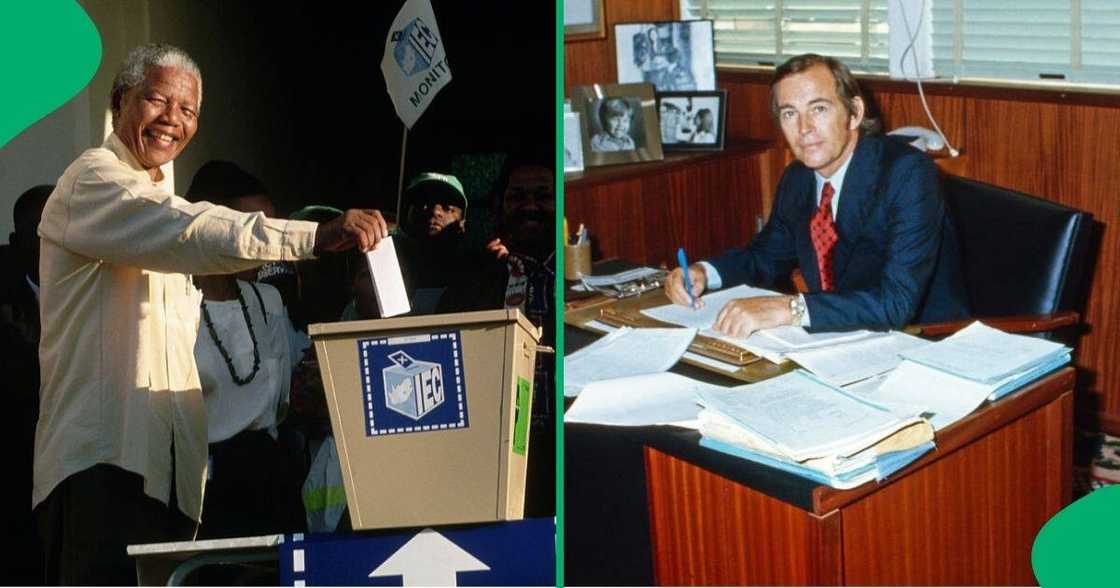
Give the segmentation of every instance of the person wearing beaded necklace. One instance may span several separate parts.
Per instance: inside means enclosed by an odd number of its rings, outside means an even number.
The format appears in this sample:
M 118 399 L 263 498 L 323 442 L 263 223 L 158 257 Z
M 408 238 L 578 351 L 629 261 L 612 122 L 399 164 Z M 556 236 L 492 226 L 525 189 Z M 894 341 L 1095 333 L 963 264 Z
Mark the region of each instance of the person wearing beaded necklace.
M 210 472 L 203 504 L 203 520 L 198 533 L 199 540 L 289 532 L 302 529 L 303 514 L 297 491 L 298 484 L 277 441 L 277 427 L 288 405 L 292 362 L 288 342 L 289 320 L 278 290 L 269 285 L 240 279 L 256 270 L 233 274 L 194 276 L 194 281 L 203 293 L 201 324 L 194 351 L 208 417 Z M 261 182 L 232 162 L 209 161 L 198 170 L 185 196 L 190 201 L 204 200 L 242 212 L 275 215 L 275 210 Z

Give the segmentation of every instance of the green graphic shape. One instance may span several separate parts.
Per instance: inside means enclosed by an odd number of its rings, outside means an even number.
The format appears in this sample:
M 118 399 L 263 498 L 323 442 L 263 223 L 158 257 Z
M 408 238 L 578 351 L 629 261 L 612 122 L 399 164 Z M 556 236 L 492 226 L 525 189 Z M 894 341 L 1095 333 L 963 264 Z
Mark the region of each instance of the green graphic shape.
M 1074 502 L 1062 510 L 1045 524 L 1036 538 L 1032 550 L 1032 565 L 1036 579 L 1042 588 L 1100 586 L 1117 585 L 1117 571 L 1106 563 L 1116 558 L 1117 533 L 1120 528 L 1120 484 L 1099 489 Z
M 102 56 L 101 39 L 95 26 L 76 1 L 51 1 L 0 2 L 0 84 L 4 88 L 0 93 L 0 147 L 73 97 L 88 84 L 97 70 Z
M 518 454 L 525 455 L 526 453 L 528 437 L 528 427 L 530 412 L 531 385 L 528 380 L 522 377 L 518 377 L 513 444 L 513 451 Z

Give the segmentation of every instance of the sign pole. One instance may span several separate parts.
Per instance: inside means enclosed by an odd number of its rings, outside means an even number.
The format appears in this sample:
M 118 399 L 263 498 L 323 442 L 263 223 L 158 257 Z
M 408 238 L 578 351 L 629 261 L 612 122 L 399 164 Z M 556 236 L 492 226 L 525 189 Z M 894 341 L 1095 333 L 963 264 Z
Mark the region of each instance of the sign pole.
M 403 129 L 401 150 L 398 185 L 398 190 L 396 206 L 396 220 L 398 226 L 403 226 L 406 219 L 402 219 L 402 203 L 403 185 L 408 128 L 407 126 L 403 125 Z

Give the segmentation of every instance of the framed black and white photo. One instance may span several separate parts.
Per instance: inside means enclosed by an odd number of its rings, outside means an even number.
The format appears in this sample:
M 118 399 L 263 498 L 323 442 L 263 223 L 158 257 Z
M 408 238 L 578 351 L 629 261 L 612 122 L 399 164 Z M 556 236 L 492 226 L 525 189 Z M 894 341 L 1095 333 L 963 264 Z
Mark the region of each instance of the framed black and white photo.
M 726 90 L 700 92 L 658 92 L 656 95 L 661 143 L 665 151 L 723 150 L 726 113 L 727 95 Z
M 572 110 L 579 113 L 583 121 L 582 130 L 582 142 L 584 162 L 588 166 L 607 165 L 642 161 L 659 160 L 663 158 L 660 140 L 653 85 L 647 83 L 631 84 L 577 86 L 572 89 Z
M 580 172 L 584 170 L 583 147 L 583 135 L 580 112 L 566 111 L 564 115 L 564 165 L 563 169 L 564 173 Z
M 616 57 L 619 83 L 632 83 L 647 82 L 653 84 L 658 92 L 679 91 L 711 91 L 716 89 L 715 74 L 713 20 L 692 20 L 643 23 L 624 23 L 615 25 Z
M 600 39 L 606 37 L 603 12 L 603 0 L 564 0 L 564 11 L 565 41 Z

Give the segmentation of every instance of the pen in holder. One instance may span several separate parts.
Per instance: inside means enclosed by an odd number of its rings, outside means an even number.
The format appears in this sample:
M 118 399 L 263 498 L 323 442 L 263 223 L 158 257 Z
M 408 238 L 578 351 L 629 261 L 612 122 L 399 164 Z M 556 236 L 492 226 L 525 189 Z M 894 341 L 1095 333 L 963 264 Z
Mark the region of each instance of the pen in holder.
M 584 277 L 591 275 L 591 249 L 589 240 L 585 239 L 574 245 L 566 245 L 564 249 L 564 279 L 570 281 L 577 281 Z

